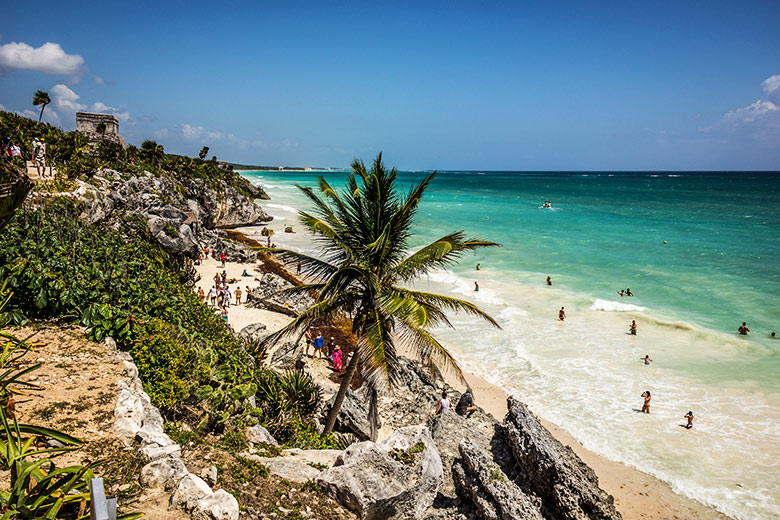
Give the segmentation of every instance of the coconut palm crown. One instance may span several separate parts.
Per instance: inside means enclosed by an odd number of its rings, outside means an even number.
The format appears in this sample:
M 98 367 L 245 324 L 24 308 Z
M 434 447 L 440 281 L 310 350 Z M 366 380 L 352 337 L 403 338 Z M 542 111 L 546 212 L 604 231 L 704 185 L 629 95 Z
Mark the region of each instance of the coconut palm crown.
M 38 122 L 40 123 L 44 109 L 47 104 L 51 103 L 51 100 L 47 92 L 39 90 L 33 95 L 33 105 L 38 106 L 36 105 L 41 105 L 41 109 Z
M 453 232 L 409 255 L 408 246 L 412 223 L 422 196 L 437 173 L 433 172 L 404 195 L 396 182 L 397 169 L 385 169 L 380 152 L 369 170 L 359 159 L 353 161 L 345 190 L 337 191 L 322 177 L 318 177 L 320 197 L 309 187 L 297 186 L 315 206 L 314 212 L 299 211 L 301 224 L 311 232 L 321 247 L 321 259 L 282 249 L 270 250 L 287 263 L 299 263 L 308 283 L 288 290 L 316 295 L 315 303 L 284 328 L 265 340 L 272 343 L 286 336 L 301 334 L 310 327 L 326 323 L 337 317 L 351 318 L 353 334 L 357 337 L 357 355 L 352 356 L 325 426 L 324 435 L 331 431 L 345 395 L 359 362 L 362 376 L 372 390 L 371 409 L 376 416 L 376 391 L 393 383 L 397 366 L 397 342 L 403 342 L 425 362 L 453 370 L 462 377 L 458 364 L 445 347 L 428 332 L 429 327 L 442 325 L 451 326 L 444 311 L 462 311 L 483 318 L 498 328 L 496 321 L 472 303 L 460 299 L 411 289 L 403 285 L 419 276 L 454 262 L 464 251 L 500 244 L 466 237 L 463 232 Z

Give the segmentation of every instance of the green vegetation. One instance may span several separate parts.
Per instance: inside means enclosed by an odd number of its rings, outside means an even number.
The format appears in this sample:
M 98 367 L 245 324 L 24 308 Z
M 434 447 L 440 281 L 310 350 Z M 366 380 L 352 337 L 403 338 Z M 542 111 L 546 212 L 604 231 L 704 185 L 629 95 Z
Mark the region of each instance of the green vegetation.
M 291 446 L 312 447 L 335 447 L 334 438 L 320 439 L 310 422 L 312 413 L 321 400 L 321 391 L 306 374 L 294 371 L 279 374 L 255 365 L 247 350 L 214 312 L 201 302 L 191 288 L 191 270 L 156 246 L 144 223 L 136 218 L 119 217 L 110 225 L 91 226 L 78 218 L 82 208 L 68 200 L 58 199 L 33 210 L 19 210 L 0 236 L 0 276 L 15 293 L 0 324 L 23 324 L 31 320 L 58 320 L 62 322 L 78 322 L 89 328 L 89 336 L 97 342 L 111 336 L 120 348 L 133 356 L 146 392 L 163 413 L 184 423 L 195 432 L 241 430 L 237 427 L 262 422 L 280 442 Z M 257 406 L 250 404 L 254 396 Z
M 302 491 L 311 491 L 320 494 L 324 494 L 325 490 L 317 482 L 312 480 L 307 480 L 300 489 Z
M 318 470 L 321 471 L 328 469 L 328 465 L 327 464 L 308 462 L 310 463 L 306 463 L 313 468 Z
M 412 466 L 412 465 L 416 464 L 417 459 L 416 455 L 425 451 L 426 447 L 423 441 L 418 441 L 417 443 L 406 450 L 399 449 L 391 450 L 388 454 L 396 460 L 404 464 Z
M 0 417 L 0 470 L 8 472 L 9 483 L 0 489 L 0 509 L 3 513 L 3 519 L 17 519 L 22 520 L 44 518 L 76 519 L 82 517 L 90 500 L 89 481 L 94 477 L 93 469 L 99 462 L 58 468 L 53 459 L 57 455 L 78 449 L 83 444 L 81 440 L 61 432 L 43 427 L 18 423 L 14 409 L 14 395 L 21 393 L 23 388 L 35 387 L 33 383 L 23 382 L 21 378 L 40 368 L 41 363 L 31 364 L 23 359 L 31 350 L 26 343 L 7 332 L 0 331 Z M 3 285 L 0 289 L 0 319 L 11 295 Z M 63 447 L 43 447 L 46 437 L 58 441 Z M 119 520 L 130 520 L 140 518 L 142 514 L 123 515 Z
M 359 159 L 353 162 L 346 189 L 338 193 L 323 177 L 319 178 L 320 197 L 309 187 L 299 187 L 315 206 L 314 214 L 303 211 L 299 214 L 303 226 L 315 235 L 323 249 L 325 261 L 288 250 L 272 250 L 288 263 L 300 263 L 307 277 L 315 282 L 289 290 L 317 294 L 316 303 L 279 332 L 269 337 L 267 341 L 276 341 L 285 336 L 299 334 L 313 326 L 346 318 L 351 318 L 353 334 L 358 338 L 357 355 L 352 356 L 324 429 L 325 436 L 331 431 L 347 390 L 360 362 L 362 376 L 372 390 L 369 405 L 373 439 L 376 435 L 376 392 L 392 383 L 397 365 L 395 338 L 401 337 L 425 363 L 442 364 L 453 369 L 460 375 L 460 369 L 448 351 L 426 330 L 431 326 L 451 325 L 443 311 L 463 311 L 482 318 L 498 327 L 496 322 L 472 303 L 451 297 L 408 289 L 401 285 L 434 269 L 452 263 L 462 252 L 499 244 L 465 237 L 462 232 L 451 233 L 408 256 L 408 241 L 412 224 L 420 200 L 436 173 L 430 175 L 404 195 L 396 182 L 397 170 L 386 170 L 380 153 L 369 170 Z
M 13 160 L 17 166 L 24 167 L 24 160 L 31 155 L 31 142 L 34 137 L 42 138 L 47 144 L 48 161 L 63 175 L 71 179 L 92 177 L 99 168 L 109 168 L 135 176 L 147 171 L 155 175 L 169 177 L 180 181 L 201 180 L 218 192 L 224 189 L 224 183 L 251 197 L 255 188 L 228 165 L 222 166 L 214 159 L 194 158 L 164 153 L 162 145 L 150 140 L 144 141 L 140 149 L 130 145 L 125 149 L 113 141 L 102 140 L 95 146 L 91 146 L 87 137 L 74 131 L 66 132 L 49 124 L 42 124 L 10 112 L 0 112 L 0 137 L 8 137 L 22 149 L 22 157 Z

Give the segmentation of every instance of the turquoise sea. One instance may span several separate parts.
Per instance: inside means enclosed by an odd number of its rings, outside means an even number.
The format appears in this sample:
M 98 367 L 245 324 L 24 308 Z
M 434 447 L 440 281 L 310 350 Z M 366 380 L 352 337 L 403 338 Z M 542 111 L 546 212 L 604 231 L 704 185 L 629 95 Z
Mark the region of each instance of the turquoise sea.
M 660 477 L 677 491 L 711 505 L 736 519 L 780 518 L 780 340 L 769 339 L 770 331 L 780 332 L 780 173 L 674 173 L 590 173 L 441 171 L 420 207 L 411 247 L 419 247 L 453 230 L 465 230 L 468 235 L 502 243 L 503 247 L 466 254 L 458 265 L 419 281 L 416 285 L 473 300 L 498 319 L 503 330 L 496 330 L 470 317 L 458 316 L 452 321 L 458 329 L 436 331 L 467 368 L 521 397 L 539 415 L 569 431 L 590 450 Z M 310 207 L 294 184 L 315 186 L 318 172 L 242 172 L 248 179 L 263 186 L 272 198 L 261 205 L 277 218 L 270 228 L 297 223 L 296 209 Z M 277 244 L 313 252 L 304 235 L 277 234 Z M 646 389 L 652 392 L 652 415 L 637 413 Z M 428 172 L 402 172 L 399 179 L 408 187 Z M 688 409 L 697 417 L 693 431 L 682 427 Z M 323 173 L 334 185 L 342 184 L 346 172 Z M 747 338 L 735 333 L 744 320 L 752 331 Z M 632 318 L 638 322 L 638 336 L 626 334 Z M 619 297 L 617 290 L 630 288 L 635 297 Z M 561 324 L 556 315 L 563 305 L 568 319 Z M 641 360 L 647 353 L 655 361 L 648 367 Z

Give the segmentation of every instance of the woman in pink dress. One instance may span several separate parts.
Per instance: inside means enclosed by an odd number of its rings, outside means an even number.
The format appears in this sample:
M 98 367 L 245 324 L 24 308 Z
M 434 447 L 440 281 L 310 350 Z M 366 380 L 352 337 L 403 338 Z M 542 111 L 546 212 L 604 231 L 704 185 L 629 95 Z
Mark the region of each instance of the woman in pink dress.
M 343 362 L 343 352 L 337 344 L 332 354 L 333 366 L 334 370 L 341 371 Z

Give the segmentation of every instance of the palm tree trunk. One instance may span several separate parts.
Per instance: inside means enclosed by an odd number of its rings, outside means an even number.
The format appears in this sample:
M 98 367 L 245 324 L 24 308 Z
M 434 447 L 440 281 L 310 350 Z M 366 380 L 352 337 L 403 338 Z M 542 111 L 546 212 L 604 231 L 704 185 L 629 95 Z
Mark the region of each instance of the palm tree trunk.
M 41 121 L 43 112 L 45 108 L 46 104 L 44 104 L 46 103 L 42 104 L 42 107 L 39 115 L 39 119 L 38 123 L 42 122 Z
M 340 386 L 333 405 L 329 412 L 322 434 L 323 437 L 332 431 L 337 417 L 345 397 L 357 368 L 359 360 L 359 356 L 357 348 L 352 354 L 343 380 Z
M 372 442 L 376 441 L 378 434 L 379 423 L 378 402 L 378 395 L 375 388 L 371 388 L 370 393 L 368 418 L 369 424 L 369 437 Z

